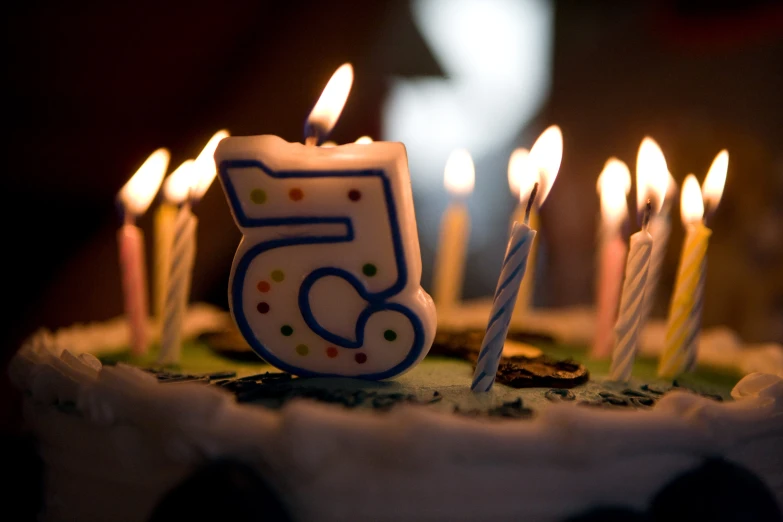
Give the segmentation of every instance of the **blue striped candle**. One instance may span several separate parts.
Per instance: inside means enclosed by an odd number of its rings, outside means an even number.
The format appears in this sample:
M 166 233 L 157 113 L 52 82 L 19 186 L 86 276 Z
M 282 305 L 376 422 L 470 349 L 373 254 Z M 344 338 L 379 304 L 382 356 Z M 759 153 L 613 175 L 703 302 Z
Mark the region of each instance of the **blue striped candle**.
M 536 232 L 526 224 L 515 222 L 511 234 L 495 294 L 490 317 L 480 351 L 471 387 L 473 392 L 487 392 L 493 386 L 520 285 L 525 273 L 527 262 Z

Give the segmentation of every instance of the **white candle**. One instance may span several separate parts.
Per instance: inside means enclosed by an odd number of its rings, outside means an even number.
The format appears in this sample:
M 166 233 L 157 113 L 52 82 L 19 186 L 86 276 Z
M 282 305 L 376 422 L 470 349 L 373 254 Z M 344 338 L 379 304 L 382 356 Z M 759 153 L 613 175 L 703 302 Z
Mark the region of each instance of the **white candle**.
M 165 148 L 154 151 L 118 193 L 118 199 L 123 208 L 124 222 L 118 233 L 119 260 L 121 272 L 125 314 L 129 325 L 129 337 L 131 350 L 134 355 L 141 355 L 147 352 L 149 342 L 148 335 L 148 322 L 147 281 L 144 256 L 144 236 L 142 231 L 135 223 L 136 218 L 146 211 L 159 188 L 168 165 L 170 154 Z
M 296 375 L 340 375 L 374 379 L 391 378 L 413 367 L 426 355 L 433 341 L 437 321 L 433 301 L 421 287 L 421 260 L 405 146 L 401 143 L 379 142 L 342 145 L 328 148 L 289 143 L 274 135 L 226 138 L 214 154 L 230 209 L 243 237 L 234 258 L 229 281 L 229 306 L 239 329 L 252 348 L 269 363 Z M 310 116 L 306 128 L 306 144 L 315 145 L 327 136 L 342 109 L 352 80 L 343 67 L 336 72 Z M 342 85 L 342 93 L 331 87 Z
M 638 336 L 641 325 L 641 310 L 653 241 L 647 229 L 650 220 L 660 210 L 665 195 L 668 171 L 665 159 L 658 146 L 649 138 L 645 138 L 640 147 L 637 159 L 637 204 L 639 211 L 643 213 L 642 229 L 631 236 L 618 317 L 615 327 L 615 342 L 610 371 L 610 375 L 613 380 L 626 381 L 630 379 L 634 361 L 638 348 Z
M 645 325 L 650 315 L 654 303 L 661 271 L 667 248 L 671 225 L 670 212 L 671 204 L 676 196 L 678 188 L 670 173 L 663 207 L 660 212 L 650 220 L 648 229 L 653 239 L 653 244 L 645 293 L 642 306 L 642 325 Z
M 610 158 L 606 163 L 598 179 L 598 188 L 601 204 L 601 223 L 600 227 L 597 264 L 598 268 L 598 276 L 596 282 L 596 316 L 595 333 L 591 355 L 595 358 L 607 358 L 611 353 L 614 339 L 613 328 L 617 315 L 618 304 L 623 277 L 623 266 L 627 253 L 627 248 L 622 233 L 622 226 L 627 217 L 627 196 L 631 187 L 630 173 L 625 163 L 615 158 Z
M 709 203 L 710 213 L 715 211 L 721 198 L 725 182 L 728 164 L 728 153 L 722 150 L 713 162 L 704 183 L 704 188 L 700 190 L 698 182 L 692 174 L 688 176 L 683 184 L 681 206 L 681 216 L 687 231 L 681 255 L 676 282 L 667 323 L 666 339 L 658 370 L 659 377 L 670 378 L 692 369 L 697 357 L 697 337 L 700 329 L 706 271 L 706 255 L 709 239 L 712 232 L 705 224 L 704 199 Z
M 509 189 L 519 200 L 511 216 L 510 230 L 512 230 L 515 222 L 523 223 L 525 219 L 526 205 L 524 195 L 520 194 L 520 186 L 524 178 L 528 175 L 526 170 L 536 168 L 531 162 L 529 152 L 523 148 L 519 148 L 513 151 L 509 159 L 508 172 Z M 516 323 L 523 321 L 532 303 L 536 272 L 537 242 L 532 242 L 531 251 L 528 257 L 525 275 L 521 282 L 514 308 L 513 318 Z M 537 208 L 533 207 L 529 213 L 527 222 L 531 229 L 538 230 L 540 226 Z
M 452 152 L 446 164 L 444 175 L 444 185 L 453 198 L 442 217 L 439 243 L 436 251 L 433 287 L 433 298 L 437 306 L 442 310 L 452 309 L 460 303 L 468 240 L 470 232 L 470 217 L 464 199 L 472 192 L 475 180 L 474 166 L 470 155 L 466 150 L 458 149 Z
M 197 220 L 191 208 L 204 194 L 214 180 L 216 173 L 214 153 L 218 143 L 229 135 L 227 130 L 222 130 L 213 135 L 195 160 L 188 160 L 169 176 L 164 187 L 168 201 L 180 205 L 170 230 L 166 270 L 168 274 L 164 291 L 163 320 L 161 326 L 161 348 L 158 357 L 158 364 L 170 364 L 178 362 L 181 354 L 182 332 L 182 325 L 188 304 L 195 260 Z

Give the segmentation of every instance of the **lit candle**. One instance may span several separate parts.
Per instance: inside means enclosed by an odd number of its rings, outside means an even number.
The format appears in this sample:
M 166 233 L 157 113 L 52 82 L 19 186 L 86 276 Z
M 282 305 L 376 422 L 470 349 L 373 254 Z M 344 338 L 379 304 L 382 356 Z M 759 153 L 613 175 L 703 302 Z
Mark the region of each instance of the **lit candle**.
M 533 168 L 526 170 L 525 175 L 520 184 L 520 193 L 526 194 L 526 213 L 523 223 L 515 223 L 508 244 L 495 293 L 489 319 L 479 354 L 470 390 L 476 392 L 487 392 L 493 387 L 520 285 L 524 277 L 526 266 L 536 231 L 529 226 L 528 218 L 533 208 L 538 207 L 544 202 L 558 173 L 562 157 L 562 135 L 558 126 L 550 126 L 538 139 L 529 153 Z
M 525 177 L 527 169 L 534 168 L 530 160 L 530 155 L 527 149 L 519 148 L 513 151 L 509 159 L 508 170 L 508 179 L 510 191 L 519 201 L 512 214 L 509 230 L 513 230 L 514 222 L 523 223 L 526 210 L 526 203 L 520 193 L 520 185 Z M 515 320 L 522 320 L 531 306 L 535 279 L 535 269 L 537 253 L 537 245 L 533 242 L 526 269 L 526 277 L 522 280 L 517 297 L 513 315 Z M 531 229 L 538 230 L 539 226 L 538 210 L 532 207 L 527 221 Z
M 135 355 L 145 354 L 148 348 L 148 319 L 147 282 L 145 264 L 143 231 L 135 224 L 135 219 L 146 211 L 159 188 L 168 165 L 170 155 L 168 150 L 162 148 L 153 152 L 119 192 L 117 197 L 123 213 L 123 224 L 118 232 L 119 259 L 121 272 L 125 314 L 128 319 L 131 351 Z
M 454 308 L 460 302 L 468 239 L 470 232 L 470 217 L 464 200 L 473 190 L 475 179 L 474 167 L 470 154 L 465 149 L 457 149 L 452 152 L 447 161 L 444 174 L 444 184 L 452 199 L 442 218 L 439 243 L 436 253 L 433 286 L 433 297 L 436 304 L 442 311 Z
M 668 172 L 665 159 L 659 148 L 650 138 L 644 138 L 638 153 L 636 175 L 638 211 L 643 215 L 641 230 L 631 235 L 618 317 L 615 327 L 615 342 L 610 371 L 610 375 L 613 380 L 626 381 L 630 378 L 638 346 L 638 336 L 641 325 L 641 310 L 653 241 L 648 229 L 649 222 L 660 209 L 665 195 Z
M 215 154 L 221 180 L 232 214 L 243 236 L 234 259 L 229 280 L 229 305 L 235 322 L 250 346 L 266 361 L 287 372 L 307 376 L 339 375 L 373 379 L 390 378 L 410 369 L 426 355 L 432 343 L 437 323 L 434 302 L 421 287 L 421 259 L 404 144 L 378 141 L 366 144 L 348 144 L 327 148 L 315 146 L 327 136 L 341 112 L 351 86 L 353 70 L 347 64 L 336 71 L 307 120 L 304 145 L 286 142 L 277 136 L 230 137 L 222 141 Z
M 648 229 L 653 239 L 653 244 L 645 292 L 642 305 L 641 322 L 642 328 L 646 323 L 654 303 L 661 271 L 666 252 L 671 225 L 670 212 L 671 204 L 676 197 L 678 187 L 673 177 L 669 174 L 666 194 L 661 211 L 651 218 Z
M 705 179 L 704 186 L 700 191 L 698 182 L 692 174 L 687 176 L 683 184 L 681 199 L 681 217 L 687 231 L 682 251 L 667 324 L 666 339 L 658 370 L 659 376 L 669 378 L 691 370 L 696 361 L 697 349 L 697 339 L 700 328 L 706 270 L 706 253 L 710 236 L 712 232 L 706 225 L 707 214 L 712 214 L 717 207 L 721 198 L 726 177 L 728 164 L 728 152 L 724 150 L 716 156 Z M 710 211 L 705 214 L 705 200 Z
M 168 200 L 180 205 L 171 227 L 168 257 L 168 275 L 165 288 L 165 301 L 163 307 L 163 319 L 161 327 L 161 346 L 158 358 L 158 364 L 171 364 L 180 361 L 182 326 L 189 298 L 196 247 L 197 220 L 192 211 L 193 205 L 198 202 L 212 183 L 216 175 L 214 152 L 219 142 L 228 136 L 228 132 L 222 129 L 212 137 L 195 160 L 188 160 L 169 176 L 164 187 Z
M 617 315 L 617 310 L 623 275 L 623 266 L 627 253 L 626 243 L 622 235 L 622 229 L 627 216 L 627 199 L 631 186 L 631 179 L 629 170 L 625 163 L 615 158 L 610 158 L 606 163 L 598 179 L 597 185 L 601 204 L 601 223 L 599 235 L 598 260 L 598 277 L 596 283 L 596 314 L 595 333 L 591 356 L 598 358 L 607 358 L 611 353 L 614 339 L 613 328 Z

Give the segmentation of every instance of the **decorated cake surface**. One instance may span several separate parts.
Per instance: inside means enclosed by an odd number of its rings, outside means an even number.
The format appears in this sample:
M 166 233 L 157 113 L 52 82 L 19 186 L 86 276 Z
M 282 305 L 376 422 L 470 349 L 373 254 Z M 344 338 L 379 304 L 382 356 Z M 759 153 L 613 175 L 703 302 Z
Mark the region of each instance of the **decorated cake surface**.
M 553 342 L 544 335 L 526 339 L 533 348 L 519 344 L 508 362 L 541 361 L 536 348 L 552 360 L 567 361 L 566 371 L 581 381 L 572 385 L 513 388 L 499 378 L 490 394 L 475 395 L 468 389 L 474 367 L 453 337 L 470 337 L 451 330 L 448 346 L 435 345 L 432 354 L 410 372 L 391 381 L 374 382 L 344 378 L 294 378 L 258 361 L 235 354 L 225 358 L 226 348 L 213 333 L 226 330 L 226 314 L 197 306 L 185 321 L 187 342 L 179 367 L 156 367 L 152 351 L 145 360 L 127 351 L 127 331 L 121 321 L 36 335 L 17 355 L 10 370 L 17 385 L 26 391 L 25 412 L 38 437 L 47 471 L 46 509 L 43 520 L 59 520 L 77 514 L 79 520 L 146 520 L 171 508 L 180 491 L 209 466 L 227 459 L 257 474 L 280 510 L 295 520 L 472 520 L 489 516 L 499 519 L 564 520 L 600 509 L 646 512 L 653 509 L 653 499 L 666 498 L 676 478 L 705 472 L 703 466 L 729 466 L 730 484 L 736 468 L 756 480 L 750 493 L 768 501 L 758 505 L 777 516 L 775 502 L 783 503 L 783 458 L 779 449 L 783 434 L 783 372 L 743 375 L 741 369 L 704 368 L 677 382 L 655 379 L 653 359 L 639 362 L 635 378 L 622 384 L 605 380 L 606 363 L 594 364 L 580 354 L 580 346 Z M 590 373 L 583 382 L 579 367 Z

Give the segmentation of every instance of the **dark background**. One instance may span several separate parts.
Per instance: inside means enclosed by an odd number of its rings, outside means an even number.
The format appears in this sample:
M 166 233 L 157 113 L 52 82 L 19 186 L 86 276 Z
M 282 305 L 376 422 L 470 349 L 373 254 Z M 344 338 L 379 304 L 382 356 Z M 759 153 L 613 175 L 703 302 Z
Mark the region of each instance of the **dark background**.
M 5 314 L 2 344 L 5 358 L 38 326 L 53 328 L 120 315 L 122 308 L 115 236 L 118 224 L 114 201 L 117 192 L 151 151 L 163 145 L 172 151 L 171 167 L 196 154 L 216 129 L 227 128 L 235 135 L 274 133 L 290 141 L 300 141 L 304 118 L 332 72 L 345 61 L 353 62 L 356 78 L 349 102 L 332 138 L 344 143 L 364 134 L 380 137 L 382 105 L 393 77 L 439 77 L 444 73 L 414 24 L 408 2 L 385 0 L 346 2 L 191 1 L 185 8 L 141 0 L 126 8 L 88 1 L 75 7 L 58 2 L 32 2 L 12 8 L 5 19 L 7 148 L 2 186 L 2 207 Z M 597 204 L 595 181 L 607 156 L 616 155 L 633 167 L 639 142 L 648 133 L 660 143 L 678 183 L 691 171 L 702 179 L 717 150 L 727 148 L 731 155 L 726 193 L 712 225 L 704 325 L 726 324 L 750 342 L 783 341 L 783 9 L 779 1 L 554 1 L 554 47 L 551 88 L 542 110 L 517 138 L 528 147 L 543 128 L 555 122 L 563 129 L 566 145 L 560 177 L 542 211 L 542 235 L 548 257 L 537 282 L 535 301 L 540 307 L 591 303 Z M 239 236 L 216 182 L 196 210 L 200 220 L 192 298 L 226 306 L 226 281 Z M 470 252 L 465 297 L 491 295 L 506 241 L 500 236 Z M 506 222 L 514 202 L 508 194 L 497 199 L 489 186 L 505 187 L 505 164 L 490 176 L 478 176 L 474 205 L 497 207 L 495 222 Z M 675 204 L 672 235 L 654 314 L 664 317 L 673 284 L 682 232 Z M 429 289 L 434 243 L 423 241 L 424 286 Z M 445 196 L 416 199 L 417 210 L 426 205 L 438 216 L 448 201 Z M 150 244 L 152 211 L 140 220 Z M 471 239 L 473 247 L 486 231 L 476 229 Z M 419 225 L 424 229 L 438 226 L 432 220 Z

